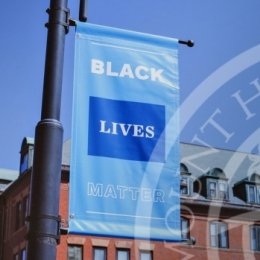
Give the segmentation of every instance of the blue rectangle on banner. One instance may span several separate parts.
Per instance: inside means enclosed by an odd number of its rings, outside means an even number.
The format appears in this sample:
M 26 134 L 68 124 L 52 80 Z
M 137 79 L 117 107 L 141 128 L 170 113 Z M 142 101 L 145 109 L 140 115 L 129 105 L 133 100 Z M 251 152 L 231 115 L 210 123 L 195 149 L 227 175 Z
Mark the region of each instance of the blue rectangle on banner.
M 164 136 L 165 116 L 165 108 L 161 105 L 147 104 L 136 102 L 112 100 L 96 97 L 90 97 L 89 104 L 89 127 L 88 150 L 88 155 L 102 156 L 129 160 L 144 161 L 151 161 L 164 162 L 165 158 L 165 140 Z
M 179 137 L 179 112 L 178 57 L 177 40 L 91 24 L 77 23 L 75 50 L 72 137 L 70 175 L 69 224 L 69 232 L 93 235 L 175 241 L 181 241 L 180 224 Z

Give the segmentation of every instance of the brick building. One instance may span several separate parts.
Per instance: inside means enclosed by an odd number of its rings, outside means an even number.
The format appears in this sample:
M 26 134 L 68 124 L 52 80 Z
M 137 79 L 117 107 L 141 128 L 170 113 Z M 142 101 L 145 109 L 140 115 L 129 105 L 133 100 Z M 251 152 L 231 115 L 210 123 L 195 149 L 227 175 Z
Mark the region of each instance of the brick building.
M 57 259 L 64 260 L 92 259 L 96 260 L 109 259 L 128 260 L 139 259 L 143 260 L 156 259 L 236 259 L 260 259 L 260 170 L 259 166 L 260 156 L 256 155 L 188 144 L 181 144 L 181 216 L 182 236 L 186 243 L 172 243 L 130 239 L 74 235 L 68 233 L 68 210 L 70 141 L 64 143 L 60 192 L 61 237 L 57 250 Z M 0 242 L 0 259 L 7 260 L 13 259 L 17 260 L 26 259 L 26 242 L 27 226 L 26 217 L 28 213 L 31 169 L 33 152 L 33 140 L 26 138 L 22 141 L 20 171 L 19 177 L 5 188 L 0 196 L 1 215 Z

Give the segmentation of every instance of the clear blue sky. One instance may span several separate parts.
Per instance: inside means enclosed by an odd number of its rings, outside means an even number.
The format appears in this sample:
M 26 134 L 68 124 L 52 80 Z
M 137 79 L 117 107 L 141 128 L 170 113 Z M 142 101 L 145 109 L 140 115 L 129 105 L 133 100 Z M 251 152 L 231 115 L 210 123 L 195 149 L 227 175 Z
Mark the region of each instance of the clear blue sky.
M 236 149 L 249 152 L 259 153 L 260 89 L 260 54 L 259 46 L 260 42 L 260 0 L 202 0 L 198 1 L 186 0 L 163 0 L 159 1 L 149 0 L 130 0 L 126 1 L 112 0 L 89 0 L 88 16 L 89 22 L 160 35 L 184 39 L 193 39 L 196 47 L 190 48 L 181 45 L 179 53 L 180 71 L 181 105 L 181 140 L 185 142 L 206 143 L 211 146 L 229 149 Z M 0 53 L 0 123 L 0 168 L 18 169 L 20 147 L 23 137 L 28 136 L 33 137 L 36 124 L 40 119 L 46 40 L 47 31 L 44 25 L 47 21 L 48 17 L 45 11 L 49 6 L 49 1 L 37 1 L 33 0 L 23 1 L 14 0 L 3 2 L 1 6 Z M 73 76 L 74 28 L 70 28 L 70 32 L 66 37 L 66 42 L 61 117 L 64 128 L 64 140 L 70 138 L 71 108 Z M 68 5 L 71 10 L 71 18 L 77 19 L 79 1 L 69 1 Z

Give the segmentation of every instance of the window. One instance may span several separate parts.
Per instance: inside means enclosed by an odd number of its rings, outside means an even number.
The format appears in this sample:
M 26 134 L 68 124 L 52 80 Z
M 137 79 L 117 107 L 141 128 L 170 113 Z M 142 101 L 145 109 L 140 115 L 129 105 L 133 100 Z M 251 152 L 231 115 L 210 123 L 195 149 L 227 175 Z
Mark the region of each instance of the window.
M 181 238 L 184 239 L 182 240 L 189 239 L 189 220 L 185 218 L 182 217 L 181 220 Z
M 152 251 L 140 251 L 140 260 L 152 260 L 153 258 Z
M 117 249 L 117 258 L 115 259 L 120 260 L 130 260 L 130 250 L 128 249 Z
M 215 180 L 209 179 L 208 182 L 208 196 L 210 199 L 214 199 L 227 200 L 228 198 L 228 186 L 226 181 L 220 180 Z
M 83 260 L 83 247 L 80 245 L 68 245 L 68 260 Z
M 94 247 L 93 250 L 93 260 L 106 260 L 106 259 L 107 255 L 106 257 L 107 251 L 106 253 L 106 248 L 102 247 Z
M 257 200 L 258 203 L 260 203 L 260 186 L 256 186 Z
M 260 186 L 258 185 L 247 185 L 247 202 L 250 203 L 255 203 L 260 204 Z
M 255 226 L 251 226 L 250 231 L 250 238 L 251 250 L 256 251 L 260 251 L 260 226 L 258 225 L 253 225 Z
M 29 196 L 25 197 L 21 200 L 16 203 L 15 208 L 15 231 L 19 229 L 25 225 L 27 213 L 28 213 L 28 197 Z
M 254 185 L 248 185 L 248 202 L 251 203 L 255 203 L 256 201 L 256 189 Z
M 218 187 L 219 187 L 218 191 L 219 199 L 224 200 L 228 199 L 227 198 L 227 186 L 226 182 L 220 181 L 218 181 Z
M 185 176 L 181 176 L 180 185 L 180 189 L 181 195 L 191 195 L 191 181 L 190 177 Z
M 13 260 L 26 260 L 27 258 L 27 253 L 26 248 L 23 248 L 23 249 L 17 252 L 13 255 Z
M 19 229 L 23 224 L 22 221 L 23 223 L 23 210 L 22 203 L 23 202 L 19 201 L 16 203 L 15 210 L 16 214 L 15 215 L 15 231 Z
M 217 221 L 212 221 L 214 222 L 210 222 L 210 244 L 212 247 L 223 248 L 228 248 L 228 235 L 227 224 L 223 222 Z
M 216 190 L 217 185 L 216 184 L 218 183 L 211 181 L 209 183 L 209 197 L 213 199 L 217 198 L 217 188 Z
M 21 258 L 19 259 L 23 260 L 26 260 L 27 258 L 27 253 L 25 248 L 21 250 Z
M 182 163 L 180 165 L 180 172 L 181 176 L 180 183 L 180 191 L 181 195 L 191 195 L 192 191 L 191 189 L 192 187 L 192 180 L 190 176 L 191 174 L 188 169 L 186 165 Z

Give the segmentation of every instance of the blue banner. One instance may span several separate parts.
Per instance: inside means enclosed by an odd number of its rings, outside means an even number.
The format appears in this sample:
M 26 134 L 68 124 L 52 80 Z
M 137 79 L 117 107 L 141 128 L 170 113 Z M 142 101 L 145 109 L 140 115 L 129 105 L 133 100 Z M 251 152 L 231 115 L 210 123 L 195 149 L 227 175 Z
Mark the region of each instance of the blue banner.
M 73 108 L 72 138 L 70 180 L 69 223 L 69 232 L 74 233 L 173 241 L 181 241 L 180 229 L 179 136 L 179 124 L 178 45 L 178 41 L 173 39 L 85 23 L 77 23 L 76 29 Z

